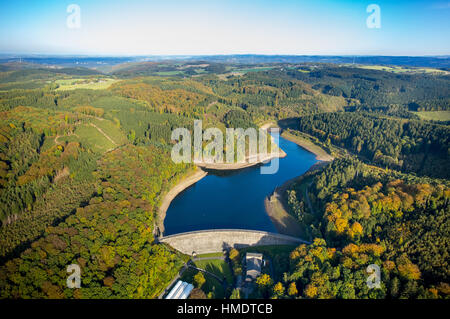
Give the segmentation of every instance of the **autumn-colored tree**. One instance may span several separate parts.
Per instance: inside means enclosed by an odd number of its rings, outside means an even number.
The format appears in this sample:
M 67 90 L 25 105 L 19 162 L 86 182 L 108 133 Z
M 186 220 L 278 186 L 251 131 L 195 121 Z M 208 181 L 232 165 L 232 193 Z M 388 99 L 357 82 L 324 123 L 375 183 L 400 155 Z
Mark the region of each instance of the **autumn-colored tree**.
M 419 269 L 416 265 L 412 263 L 406 255 L 402 255 L 402 256 L 398 258 L 396 262 L 398 271 L 401 276 L 409 280 L 416 280 L 420 279 L 421 274 Z
M 285 289 L 282 283 L 280 282 L 276 283 L 273 289 L 274 294 L 279 297 L 284 295 Z
M 273 284 L 273 280 L 271 279 L 270 275 L 266 274 L 261 274 L 256 280 L 257 285 L 261 287 L 269 286 Z
M 364 234 L 363 233 L 363 228 L 360 223 L 356 222 L 354 222 L 351 227 L 349 233 L 350 237 L 353 238 L 356 236 Z
M 307 253 L 307 247 L 304 243 L 293 250 L 290 254 L 290 259 L 294 260 L 298 258 L 304 257 Z
M 198 288 L 194 288 L 191 292 L 189 296 L 189 299 L 207 299 L 207 297 L 205 293 L 200 289 Z
M 233 289 L 233 290 L 230 296 L 230 299 L 241 299 L 240 290 L 238 289 Z
M 269 293 L 270 293 L 270 289 L 273 284 L 273 280 L 271 278 L 268 274 L 262 274 L 256 279 L 256 283 L 260 291 L 264 297 L 268 297 Z
M 199 271 L 194 277 L 194 281 L 196 285 L 196 287 L 200 289 L 206 281 L 206 280 L 202 272 Z
M 109 276 L 107 278 L 106 276 L 103 280 L 104 285 L 110 288 L 111 288 L 114 283 L 114 281 L 115 281 L 113 277 Z
M 239 251 L 237 249 L 233 248 L 229 251 L 229 258 L 234 262 L 238 260 L 239 256 Z
M 98 117 L 102 117 L 104 114 L 104 109 L 100 108 L 96 108 L 91 106 L 81 106 L 74 109 L 78 112 Z
M 316 286 L 312 284 L 308 284 L 305 289 L 304 292 L 306 297 L 311 298 L 313 298 L 317 296 L 318 290 Z
M 288 288 L 288 295 L 291 296 L 295 296 L 299 293 L 298 292 L 295 282 L 291 282 Z

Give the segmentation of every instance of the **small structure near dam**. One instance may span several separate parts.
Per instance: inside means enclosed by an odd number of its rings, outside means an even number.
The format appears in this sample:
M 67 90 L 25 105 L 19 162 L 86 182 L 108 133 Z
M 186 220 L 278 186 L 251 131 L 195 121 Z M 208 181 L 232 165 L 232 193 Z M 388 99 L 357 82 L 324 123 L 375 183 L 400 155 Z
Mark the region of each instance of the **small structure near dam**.
M 165 243 L 185 254 L 189 255 L 210 253 L 223 251 L 224 249 L 235 248 L 240 248 L 252 246 L 281 245 L 298 245 L 302 243 L 311 244 L 299 238 L 275 233 L 254 230 L 234 229 L 214 229 L 210 230 L 194 231 L 182 233 L 161 237 L 159 239 L 160 242 Z

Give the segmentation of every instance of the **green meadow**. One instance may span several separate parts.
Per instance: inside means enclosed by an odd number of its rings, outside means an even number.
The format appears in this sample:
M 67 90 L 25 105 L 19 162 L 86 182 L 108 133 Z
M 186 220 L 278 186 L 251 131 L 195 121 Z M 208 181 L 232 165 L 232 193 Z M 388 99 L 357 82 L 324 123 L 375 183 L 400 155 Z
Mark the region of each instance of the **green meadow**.
M 425 120 L 442 121 L 450 121 L 450 111 L 422 111 L 418 112 L 413 112 L 416 114 L 421 118 Z
M 57 90 L 61 91 L 66 90 L 84 89 L 101 90 L 109 88 L 112 84 L 118 81 L 118 80 L 110 78 L 89 78 L 85 79 L 81 78 L 79 79 L 66 79 L 56 80 L 55 82 L 58 86 Z

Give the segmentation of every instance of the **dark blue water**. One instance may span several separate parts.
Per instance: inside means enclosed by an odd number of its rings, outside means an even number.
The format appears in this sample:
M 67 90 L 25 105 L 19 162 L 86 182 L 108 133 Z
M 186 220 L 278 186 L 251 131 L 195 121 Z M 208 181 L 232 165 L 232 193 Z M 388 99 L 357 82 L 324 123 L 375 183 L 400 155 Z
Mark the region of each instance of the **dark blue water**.
M 279 145 L 288 155 L 284 158 L 279 159 L 279 171 L 274 174 L 264 175 L 260 173 L 260 165 L 232 172 L 210 172 L 207 176 L 178 195 L 171 203 L 168 209 L 164 223 L 166 235 L 174 234 L 189 231 L 209 229 L 246 229 L 276 232 L 276 229 L 265 211 L 264 200 L 276 187 L 281 185 L 288 180 L 303 174 L 316 162 L 315 155 L 305 150 L 294 143 L 279 136 Z

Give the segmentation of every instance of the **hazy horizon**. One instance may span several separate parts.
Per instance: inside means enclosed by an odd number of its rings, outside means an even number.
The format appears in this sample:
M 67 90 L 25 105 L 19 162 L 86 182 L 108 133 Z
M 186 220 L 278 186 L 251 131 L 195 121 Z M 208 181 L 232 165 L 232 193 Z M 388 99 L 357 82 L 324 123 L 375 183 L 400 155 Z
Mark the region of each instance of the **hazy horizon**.
M 446 58 L 450 57 L 450 53 L 446 54 L 410 55 L 399 55 L 375 54 L 371 55 L 359 54 L 291 54 L 277 53 L 271 54 L 249 53 L 230 54 L 228 53 L 204 54 L 138 54 L 134 55 L 128 54 L 97 54 L 65 53 L 35 53 L 13 52 L 0 52 L 0 56 L 8 56 L 29 57 L 33 56 L 40 57 L 38 56 L 47 57 L 119 57 L 123 58 L 130 57 L 201 57 L 228 56 L 265 56 L 269 57 L 274 56 L 303 57 L 311 57 L 315 56 L 322 57 L 434 57 L 438 58 L 442 57 Z

